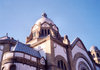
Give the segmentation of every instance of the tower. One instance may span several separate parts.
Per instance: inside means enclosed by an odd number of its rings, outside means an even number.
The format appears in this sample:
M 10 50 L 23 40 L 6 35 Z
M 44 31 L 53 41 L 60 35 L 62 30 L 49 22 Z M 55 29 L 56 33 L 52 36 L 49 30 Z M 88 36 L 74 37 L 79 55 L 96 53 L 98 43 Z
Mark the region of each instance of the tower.
M 97 64 L 100 64 L 100 51 L 96 46 L 92 46 L 90 49 L 91 54 L 94 60 Z
M 57 40 L 61 40 L 61 36 L 60 36 L 58 27 L 54 24 L 52 20 L 48 18 L 46 13 L 43 13 L 41 18 L 38 20 L 36 22 L 33 27 L 32 27 L 30 36 L 28 38 L 27 36 L 26 42 L 27 44 L 31 44 L 31 42 L 35 41 L 37 39 L 42 39 L 48 36 L 49 35 L 50 35 L 54 38 L 59 39 Z
M 55 70 L 59 69 L 66 70 L 68 67 L 67 52 L 66 47 L 67 49 L 67 46 L 69 43 L 68 37 L 67 36 L 63 37 L 62 38 L 59 32 L 59 29 L 58 28 L 51 19 L 48 18 L 46 13 L 43 13 L 41 18 L 38 20 L 36 22 L 33 27 L 32 26 L 31 32 L 29 36 L 28 38 L 27 36 L 26 43 L 26 44 L 30 45 L 30 47 L 34 48 L 38 51 L 39 51 L 42 57 L 44 57 L 47 62 L 47 68 L 45 69 L 51 70 Z

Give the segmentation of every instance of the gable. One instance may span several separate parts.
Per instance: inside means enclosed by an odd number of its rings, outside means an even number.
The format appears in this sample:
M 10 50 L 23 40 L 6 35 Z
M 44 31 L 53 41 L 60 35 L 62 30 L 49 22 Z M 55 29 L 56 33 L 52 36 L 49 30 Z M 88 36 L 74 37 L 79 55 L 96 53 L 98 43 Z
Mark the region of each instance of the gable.
M 82 41 L 77 37 L 72 43 L 71 46 L 72 50 L 75 46 L 76 44 L 77 46 L 85 51 L 87 51 L 87 50 L 84 45 Z
M 42 26 L 43 27 L 49 27 L 51 26 L 47 23 L 43 23 Z
M 87 50 L 84 45 L 82 41 L 78 38 L 76 38 L 71 45 L 72 52 L 72 56 L 73 62 L 77 55 L 77 60 L 81 58 L 85 58 L 87 61 L 88 64 L 88 61 L 90 65 L 88 66 L 94 67 L 93 63 L 87 51 Z M 82 54 L 81 56 L 79 55 Z M 77 64 L 77 61 L 76 62 Z

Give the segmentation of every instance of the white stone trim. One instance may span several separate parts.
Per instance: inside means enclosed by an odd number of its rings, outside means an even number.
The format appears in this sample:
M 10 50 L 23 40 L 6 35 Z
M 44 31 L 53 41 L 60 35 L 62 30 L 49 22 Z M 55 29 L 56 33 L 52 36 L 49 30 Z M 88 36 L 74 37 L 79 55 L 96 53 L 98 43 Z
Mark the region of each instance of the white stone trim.
M 31 57 L 31 60 L 36 62 L 38 60 L 34 57 Z
M 75 45 L 73 49 L 72 50 L 72 58 L 74 58 L 75 54 L 79 53 L 79 52 L 86 56 L 93 68 L 93 64 L 86 52 L 87 51 L 85 51 L 76 45 Z
M 30 55 L 25 54 L 25 58 L 30 60 Z
M 3 59 L 4 60 L 9 58 L 13 58 L 14 54 L 15 53 L 8 52 L 4 54 Z
M 14 63 L 16 66 L 16 70 L 36 70 L 36 67 L 30 66 L 25 64 L 19 63 Z
M 81 62 L 83 62 L 88 66 L 89 70 L 91 70 L 90 66 L 88 64 L 83 58 L 79 58 L 76 63 L 76 70 L 78 70 L 79 62 L 83 61 Z
M 0 63 L 1 61 L 2 57 L 2 53 L 3 53 L 0 49 Z
M 55 47 L 54 47 L 55 57 L 58 55 L 62 55 L 60 56 L 64 57 L 65 60 L 68 61 L 67 58 L 66 49 L 60 45 L 55 43 L 54 42 L 54 46 L 57 46 Z
M 0 45 L 0 50 L 3 50 L 4 48 L 4 46 L 2 45 Z
M 24 57 L 24 53 L 16 52 L 15 51 L 15 56 L 18 57 Z

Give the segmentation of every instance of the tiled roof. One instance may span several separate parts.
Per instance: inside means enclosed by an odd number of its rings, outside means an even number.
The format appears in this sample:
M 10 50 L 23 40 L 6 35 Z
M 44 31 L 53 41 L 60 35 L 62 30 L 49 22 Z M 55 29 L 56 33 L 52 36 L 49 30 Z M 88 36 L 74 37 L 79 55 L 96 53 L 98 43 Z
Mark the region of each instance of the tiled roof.
M 20 42 L 17 42 L 17 43 L 13 49 L 12 51 L 17 51 L 26 53 L 31 55 L 34 56 L 41 58 L 40 53 L 32 48 L 31 48 L 28 46 Z

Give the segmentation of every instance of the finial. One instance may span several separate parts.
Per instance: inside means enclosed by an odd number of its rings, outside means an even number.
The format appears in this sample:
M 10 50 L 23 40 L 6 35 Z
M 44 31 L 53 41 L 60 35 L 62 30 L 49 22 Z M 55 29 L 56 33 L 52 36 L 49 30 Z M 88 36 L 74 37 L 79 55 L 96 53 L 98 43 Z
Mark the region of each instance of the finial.
M 6 33 L 7 38 L 8 37 L 8 33 Z
M 46 13 L 42 13 L 42 17 L 46 17 L 47 19 L 47 14 Z
M 68 36 L 66 35 L 64 35 L 64 39 L 68 39 Z

